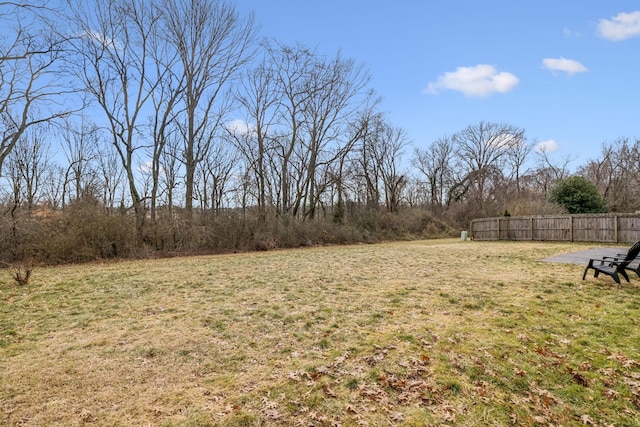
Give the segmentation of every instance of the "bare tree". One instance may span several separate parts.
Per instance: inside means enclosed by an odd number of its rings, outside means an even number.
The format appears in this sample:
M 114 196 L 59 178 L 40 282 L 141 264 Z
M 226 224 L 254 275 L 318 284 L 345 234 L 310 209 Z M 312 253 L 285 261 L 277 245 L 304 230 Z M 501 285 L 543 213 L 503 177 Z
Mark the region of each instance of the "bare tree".
M 50 161 L 49 148 L 44 129 L 35 127 L 31 127 L 28 131 L 24 133 L 15 146 L 9 157 L 9 165 L 10 175 L 13 182 L 14 192 L 14 202 L 17 206 L 23 204 L 29 213 L 35 208 L 39 201 L 41 187 L 43 183 L 44 177 L 50 167 Z
M 276 204 L 270 180 L 272 154 L 269 148 L 270 144 L 264 132 L 265 127 L 261 127 L 259 131 L 247 124 L 230 123 L 225 127 L 228 134 L 225 140 L 237 150 L 238 159 L 243 165 L 241 175 L 243 194 L 241 198 L 244 208 L 249 204 L 257 206 L 259 222 L 264 222 L 266 218 L 267 206 Z
M 151 97 L 164 77 L 165 68 L 159 75 L 155 61 L 159 58 L 151 49 L 158 45 L 153 39 L 158 36 L 158 28 L 161 11 L 153 4 L 143 0 L 109 0 L 88 5 L 80 0 L 71 5 L 74 25 L 79 36 L 73 41 L 79 63 L 73 64 L 85 91 L 92 96 L 102 111 L 127 178 L 130 198 L 135 212 L 138 243 L 142 243 L 146 212 L 136 181 L 137 155 L 146 144 L 140 133 L 141 116 Z
M 519 141 L 517 141 L 508 149 L 507 154 L 508 164 L 511 170 L 511 177 L 515 180 L 516 194 L 519 196 L 521 192 L 522 188 L 521 178 L 523 173 L 522 169 L 535 147 L 535 142 L 527 142 L 524 137 Z
M 171 219 L 173 216 L 173 210 L 175 199 L 175 190 L 178 188 L 180 180 L 179 169 L 179 159 L 180 143 L 177 132 L 172 132 L 167 139 L 160 157 L 160 185 L 163 187 L 161 191 L 164 196 L 164 202 L 167 208 L 167 213 Z
M 465 188 L 475 190 L 473 195 L 480 212 L 487 215 L 486 202 L 490 197 L 490 186 L 494 180 L 503 170 L 506 157 L 516 144 L 520 144 L 524 137 L 524 130 L 510 125 L 484 122 L 480 122 L 476 125 L 470 125 L 465 129 L 453 135 L 452 139 L 456 147 L 456 153 L 461 166 L 466 172 L 464 179 L 466 181 Z
M 67 165 L 64 175 L 64 182 L 62 198 L 62 203 L 63 209 L 67 200 L 67 196 L 79 199 L 83 196 L 85 190 L 96 185 L 92 181 L 95 177 L 93 163 L 98 155 L 99 145 L 99 140 L 98 129 L 94 124 L 83 121 L 77 126 L 68 120 L 62 130 L 62 149 L 66 157 Z M 72 182 L 74 194 L 70 196 L 68 187 Z
M 0 25 L 10 29 L 3 34 L 13 34 L 0 39 L 0 175 L 5 160 L 25 132 L 31 127 L 66 116 L 72 111 L 65 106 L 65 97 L 69 95 L 69 91 L 65 89 L 59 66 L 65 40 L 55 37 L 50 31 L 46 31 L 40 12 L 45 8 L 46 2 L 36 2 L 31 3 L 15 2 L 0 2 Z
M 349 184 L 349 176 L 352 175 L 358 176 L 359 174 L 356 170 L 360 160 L 358 157 L 360 152 L 366 152 L 366 150 L 359 151 L 365 144 L 371 124 L 378 116 L 376 108 L 381 100 L 374 96 L 374 92 L 370 91 L 367 95 L 365 102 L 358 112 L 351 118 L 345 132 L 348 138 L 338 153 L 337 162 L 329 166 L 329 174 L 333 174 L 331 179 L 335 194 L 332 198 L 335 202 L 333 217 L 334 222 L 338 223 L 342 223 L 346 214 L 345 205 L 345 200 L 347 196 Z
M 358 182 L 357 187 L 361 188 L 362 193 L 361 197 L 367 208 L 377 208 L 381 202 L 382 196 L 380 169 L 375 151 L 381 137 L 384 132 L 387 125 L 384 115 L 376 110 L 377 101 L 363 111 L 359 120 L 359 135 L 355 146 L 352 160 L 355 178 Z
M 164 3 L 166 13 L 165 18 L 166 36 L 168 41 L 178 53 L 180 68 L 184 76 L 184 105 L 183 136 L 184 140 L 183 159 L 185 170 L 185 208 L 188 218 L 192 213 L 195 171 L 198 164 L 206 158 L 212 141 L 210 136 L 215 134 L 230 106 L 230 99 L 225 92 L 227 85 L 237 72 L 251 57 L 255 33 L 255 29 L 252 18 L 242 22 L 232 4 L 219 0 L 169 0 Z
M 119 156 L 113 147 L 110 145 L 100 150 L 100 154 L 97 158 L 97 169 L 102 191 L 102 202 L 110 214 L 115 211 L 117 198 L 120 197 L 120 204 L 124 203 L 124 197 L 120 196 L 126 190 L 122 187 L 125 175 Z
M 42 190 L 44 202 L 50 209 L 57 210 L 62 206 L 64 182 L 65 169 L 59 165 L 53 164 L 48 168 L 43 179 L 43 190 Z
M 267 47 L 270 61 L 273 67 L 274 77 L 280 99 L 278 117 L 279 131 L 273 135 L 274 147 L 274 162 L 278 172 L 278 195 L 279 214 L 284 215 L 291 215 L 295 200 L 299 199 L 301 191 L 296 190 L 294 185 L 302 180 L 301 165 L 294 165 L 292 157 L 302 138 L 303 106 L 305 101 L 310 95 L 306 89 L 306 78 L 312 65 L 314 53 L 301 45 L 291 47 L 281 44 Z
M 615 212 L 633 211 L 639 209 L 638 195 L 640 195 L 640 181 L 638 177 L 640 173 L 640 141 L 627 138 L 618 138 L 613 143 L 603 143 L 600 157 L 579 168 L 578 172 L 596 185 L 601 195 L 611 210 Z
M 407 183 L 407 177 L 401 166 L 404 149 L 408 146 L 409 142 L 406 132 L 402 129 L 385 124 L 380 131 L 375 137 L 370 139 L 370 152 L 374 160 L 382 186 L 384 193 L 385 205 L 388 212 L 396 212 L 400 206 L 402 190 Z
M 235 166 L 239 157 L 238 151 L 226 140 L 221 138 L 212 148 L 209 156 L 201 163 L 199 167 L 202 177 L 199 190 L 202 210 L 212 208 L 216 214 L 224 207 L 224 203 Z
M 543 148 L 536 152 L 537 160 L 537 166 L 533 173 L 532 181 L 534 182 L 535 191 L 544 199 L 546 199 L 549 191 L 554 184 L 560 180 L 568 176 L 569 172 L 569 164 L 575 159 L 570 156 L 565 156 L 559 161 L 554 161 L 551 156 L 550 152 Z
M 273 144 L 271 162 L 275 168 L 274 181 L 277 187 L 279 214 L 311 219 L 315 216 L 315 212 L 325 192 L 334 182 L 336 168 L 334 163 L 344 162 L 345 154 L 353 145 L 353 137 L 349 137 L 349 128 L 361 106 L 358 102 L 360 95 L 365 95 L 364 90 L 369 80 L 368 74 L 352 60 L 343 59 L 339 54 L 328 60 L 302 45 L 291 46 L 275 43 L 266 47 L 270 65 L 267 83 L 275 85 L 278 104 L 273 107 L 277 123 L 271 130 L 268 141 Z
M 158 56 L 154 62 L 156 69 L 156 75 L 162 75 L 163 77 L 151 95 L 153 110 L 150 126 L 153 140 L 150 150 L 151 154 L 150 171 L 151 186 L 150 195 L 150 219 L 156 247 L 158 247 L 157 216 L 158 200 L 161 189 L 161 176 L 163 172 L 163 157 L 166 153 L 165 148 L 170 140 L 180 131 L 177 125 L 177 118 L 184 111 L 184 107 L 178 106 L 184 93 L 184 76 L 178 75 L 175 69 L 178 61 L 178 54 L 167 45 L 160 42 L 159 38 L 154 38 L 154 42 L 159 43 L 152 51 Z
M 303 126 L 305 134 L 303 144 L 308 156 L 303 186 L 304 196 L 299 200 L 305 207 L 304 217 L 313 219 L 317 205 L 324 191 L 331 182 L 327 173 L 335 161 L 342 157 L 345 150 L 349 150 L 353 141 L 345 137 L 349 124 L 361 106 L 358 102 L 358 97 L 365 94 L 364 90 L 370 79 L 369 75 L 361 65 L 357 65 L 353 59 L 343 59 L 339 52 L 333 59 L 329 60 L 316 56 L 304 85 L 309 96 L 302 102 Z
M 259 221 L 265 221 L 266 217 L 268 178 L 268 166 L 272 148 L 271 130 L 275 123 L 279 99 L 277 88 L 275 84 L 275 72 L 267 60 L 263 60 L 255 69 L 248 72 L 243 79 L 239 90 L 236 94 L 236 99 L 247 115 L 247 122 L 243 129 L 236 126 L 227 129 L 235 145 L 242 154 L 256 183 L 257 195 L 256 199 L 259 212 Z
M 429 196 L 429 204 L 432 210 L 438 211 L 445 206 L 447 193 L 452 181 L 454 164 L 453 158 L 454 152 L 453 140 L 449 137 L 444 137 L 436 140 L 426 149 L 415 148 L 412 164 L 422 175 L 426 179 Z

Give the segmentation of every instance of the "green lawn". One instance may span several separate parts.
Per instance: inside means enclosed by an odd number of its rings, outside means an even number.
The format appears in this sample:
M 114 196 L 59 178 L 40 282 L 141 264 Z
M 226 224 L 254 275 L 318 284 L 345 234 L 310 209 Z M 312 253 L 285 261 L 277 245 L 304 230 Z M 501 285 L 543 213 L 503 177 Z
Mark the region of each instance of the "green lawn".
M 339 246 L 255 253 L 35 268 L 29 285 L 19 286 L 12 281 L 12 270 L 0 270 L 0 425 L 191 426 L 325 425 L 330 426 L 431 425 L 591 425 L 640 426 L 640 279 L 618 286 L 609 277 L 581 281 L 583 265 L 541 263 L 545 257 L 595 246 L 580 244 L 537 242 L 512 243 L 438 240 L 343 247 Z

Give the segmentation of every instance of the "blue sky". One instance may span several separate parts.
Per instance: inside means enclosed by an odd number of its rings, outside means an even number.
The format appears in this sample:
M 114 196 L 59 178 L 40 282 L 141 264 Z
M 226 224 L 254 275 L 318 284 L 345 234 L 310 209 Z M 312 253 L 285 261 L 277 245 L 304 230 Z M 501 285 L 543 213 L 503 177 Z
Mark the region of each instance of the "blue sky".
M 383 100 L 381 108 L 387 112 L 393 125 L 405 128 L 415 147 L 425 147 L 438 138 L 450 135 L 480 121 L 503 123 L 524 128 L 528 140 L 545 145 L 552 156 L 572 157 L 576 167 L 598 156 L 603 142 L 611 142 L 620 137 L 640 138 L 640 2 L 615 0 L 342 0 L 235 0 L 235 5 L 241 14 L 254 13 L 262 35 L 288 43 L 299 42 L 331 56 L 337 51 L 364 64 L 372 76 L 372 86 Z

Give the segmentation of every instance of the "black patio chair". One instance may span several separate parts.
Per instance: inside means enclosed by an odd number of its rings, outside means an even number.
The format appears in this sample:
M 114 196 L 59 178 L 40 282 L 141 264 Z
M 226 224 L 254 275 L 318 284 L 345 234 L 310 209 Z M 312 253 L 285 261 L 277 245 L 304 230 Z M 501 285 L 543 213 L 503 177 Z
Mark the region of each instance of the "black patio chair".
M 625 270 L 634 272 L 640 279 L 640 253 L 636 258 L 631 261 L 625 268 Z M 619 261 L 623 261 L 626 255 L 627 254 L 620 254 L 620 253 L 613 256 L 607 256 L 603 257 L 604 261 L 612 260 Z
M 629 283 L 629 278 L 626 272 L 628 266 L 638 258 L 640 251 L 640 241 L 638 241 L 630 248 L 624 257 L 612 257 L 596 259 L 591 259 L 584 271 L 582 279 L 584 280 L 589 269 L 594 269 L 594 277 L 598 277 L 601 272 L 610 276 L 611 276 L 616 283 L 620 284 L 619 274 Z

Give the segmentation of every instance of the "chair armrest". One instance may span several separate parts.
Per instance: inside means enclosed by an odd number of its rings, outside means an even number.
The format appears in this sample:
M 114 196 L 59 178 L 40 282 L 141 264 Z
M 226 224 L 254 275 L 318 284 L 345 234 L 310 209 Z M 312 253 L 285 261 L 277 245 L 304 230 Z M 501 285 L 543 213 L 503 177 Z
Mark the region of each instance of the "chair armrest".
M 590 258 L 589 265 L 595 265 L 595 263 L 599 263 L 599 265 L 602 265 L 607 264 L 610 266 L 616 266 L 624 261 L 624 258 L 612 257 L 604 256 L 606 257 L 591 259 Z

